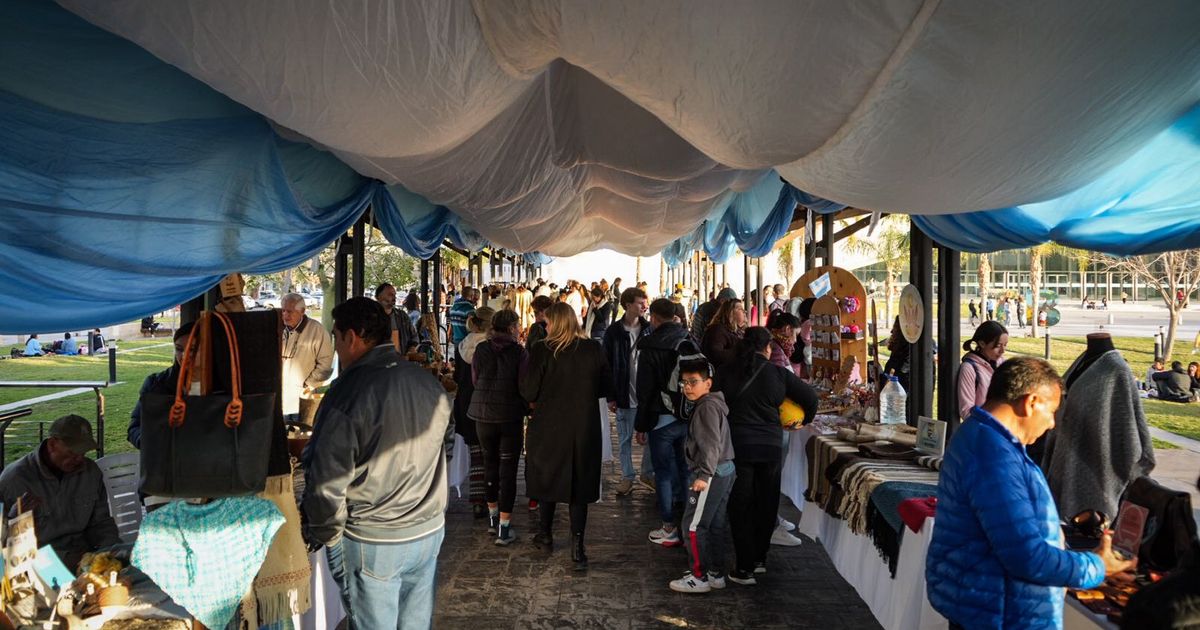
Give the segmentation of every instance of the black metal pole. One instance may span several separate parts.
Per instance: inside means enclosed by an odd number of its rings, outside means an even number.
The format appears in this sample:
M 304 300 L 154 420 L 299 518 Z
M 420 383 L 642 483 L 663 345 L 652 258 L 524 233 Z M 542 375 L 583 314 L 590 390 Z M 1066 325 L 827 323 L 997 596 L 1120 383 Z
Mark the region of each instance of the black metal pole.
M 961 334 L 961 256 L 958 250 L 938 245 L 938 338 L 939 342 L 938 363 L 938 419 L 947 422 L 949 434 L 959 425 L 957 386 L 957 376 L 960 360 L 958 351 Z
M 757 288 L 756 312 L 758 316 L 758 320 L 751 325 L 757 326 L 761 326 L 765 325 L 765 313 L 764 313 L 766 302 L 764 292 L 764 275 L 762 262 L 762 258 L 756 258 L 756 290 Z
M 429 291 L 430 285 L 429 281 L 430 259 L 424 259 L 420 261 L 420 306 L 422 314 L 429 313 L 430 311 Z
M 355 224 L 352 245 L 352 285 L 351 297 L 357 297 L 363 296 L 365 292 L 365 234 L 368 227 L 366 213 L 364 213 Z
M 338 239 L 335 252 L 334 294 L 335 306 L 344 303 L 347 299 L 349 285 L 348 287 L 349 258 L 351 246 L 348 237 L 343 236 Z
M 748 320 L 751 309 L 751 260 L 749 256 L 743 253 L 744 269 L 743 299 L 745 312 Z
M 825 254 L 823 260 L 823 264 L 827 266 L 834 266 L 834 249 L 835 241 L 834 230 L 835 224 L 834 215 L 830 214 L 825 214 L 822 219 L 823 235 L 822 239 L 825 250 Z
M 440 315 L 441 301 L 441 292 L 443 268 L 443 259 L 442 250 L 439 248 L 433 255 L 432 264 L 432 274 L 433 278 L 432 297 L 432 312 L 436 315 Z
M 108 383 L 117 383 L 117 371 L 116 348 L 110 347 L 108 350 Z
M 932 297 L 933 263 L 932 240 L 913 223 L 911 230 L 910 282 L 915 285 L 924 304 L 924 321 L 921 334 L 918 340 L 913 346 L 910 356 L 910 390 L 908 394 L 909 407 L 908 422 L 915 426 L 918 416 L 932 417 L 933 407 L 933 362 Z M 945 351 L 954 352 L 954 348 L 946 348 Z

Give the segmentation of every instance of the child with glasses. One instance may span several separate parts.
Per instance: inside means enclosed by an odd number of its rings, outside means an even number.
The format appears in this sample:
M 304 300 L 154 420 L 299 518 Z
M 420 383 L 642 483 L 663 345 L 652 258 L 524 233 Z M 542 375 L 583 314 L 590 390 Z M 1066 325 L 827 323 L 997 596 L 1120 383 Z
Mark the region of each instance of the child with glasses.
M 711 364 L 706 360 L 683 362 L 680 367 L 681 389 L 685 397 L 695 404 L 685 444 L 685 452 L 690 482 L 682 525 L 685 530 L 685 545 L 689 558 L 689 569 L 686 575 L 668 584 L 672 590 L 684 593 L 704 593 L 725 587 L 725 562 L 728 533 L 727 504 L 735 478 L 734 453 L 727 415 L 728 409 L 722 393 L 710 391 L 713 385 Z

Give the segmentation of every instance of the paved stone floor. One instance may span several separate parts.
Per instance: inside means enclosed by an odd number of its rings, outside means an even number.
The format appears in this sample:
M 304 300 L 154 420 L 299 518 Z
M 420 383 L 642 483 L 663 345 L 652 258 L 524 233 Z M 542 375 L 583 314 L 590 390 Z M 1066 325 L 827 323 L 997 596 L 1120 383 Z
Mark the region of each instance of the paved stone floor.
M 441 629 L 499 630 L 503 628 L 535 629 L 580 628 L 626 629 L 675 628 L 777 628 L 866 629 L 879 627 L 864 602 L 837 573 L 821 546 L 809 540 L 799 547 L 772 547 L 768 559 L 769 573 L 751 587 L 730 583 L 726 589 L 701 595 L 684 595 L 670 591 L 666 584 L 686 571 L 686 553 L 682 548 L 668 549 L 647 542 L 647 533 L 658 524 L 653 492 L 639 486 L 631 497 L 617 498 L 611 489 L 619 478 L 619 468 L 604 464 L 606 490 L 601 502 L 590 507 L 586 541 L 590 566 L 585 574 L 571 571 L 566 509 L 561 505 L 556 516 L 556 546 L 552 554 L 537 550 L 527 540 L 536 530 L 536 516 L 527 511 L 523 480 L 518 487 L 518 506 L 513 519 L 520 541 L 507 548 L 493 546 L 493 536 L 486 533 L 486 520 L 473 518 L 467 497 L 453 499 L 447 517 L 447 529 L 439 560 L 439 578 L 434 627 Z M 786 514 L 798 521 L 798 513 L 788 504 Z

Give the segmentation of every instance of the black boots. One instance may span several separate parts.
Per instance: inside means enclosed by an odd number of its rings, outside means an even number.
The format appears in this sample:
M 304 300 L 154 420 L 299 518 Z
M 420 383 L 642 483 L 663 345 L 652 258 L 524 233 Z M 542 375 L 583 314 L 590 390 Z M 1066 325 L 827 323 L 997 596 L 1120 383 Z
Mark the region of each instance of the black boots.
M 572 558 L 574 565 L 574 570 L 579 571 L 587 570 L 588 566 L 588 560 L 584 548 L 582 532 L 573 534 Z
M 532 542 L 536 548 L 549 552 L 552 551 L 553 543 L 552 533 L 548 530 L 542 530 L 533 536 Z

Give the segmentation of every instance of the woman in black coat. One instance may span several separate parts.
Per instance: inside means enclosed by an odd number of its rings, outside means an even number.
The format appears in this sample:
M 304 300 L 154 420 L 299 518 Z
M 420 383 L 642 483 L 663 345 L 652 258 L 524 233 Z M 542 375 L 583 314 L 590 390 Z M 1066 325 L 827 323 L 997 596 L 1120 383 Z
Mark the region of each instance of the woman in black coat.
M 556 503 L 568 503 L 570 507 L 570 522 L 573 541 L 572 556 L 577 571 L 587 569 L 587 562 L 583 542 L 588 503 L 598 501 L 600 492 L 602 451 L 599 400 L 611 392 L 611 374 L 600 343 L 585 337 L 574 309 L 566 303 L 556 303 L 547 310 L 548 334 L 544 342 L 533 345 L 527 370 L 520 383 L 521 395 L 534 407 L 526 434 L 526 473 L 527 493 L 540 502 L 540 530 L 533 540 L 535 545 L 548 549 L 552 547 L 552 525 Z
M 729 499 L 728 510 L 736 557 L 736 569 L 727 575 L 731 580 L 749 586 L 756 583 L 754 575 L 758 568 L 765 573 L 765 559 L 777 521 L 783 458 L 783 431 L 780 420 L 779 408 L 787 398 L 798 404 L 805 413 L 805 424 L 815 417 L 818 401 L 816 391 L 787 369 L 770 362 L 772 335 L 765 327 L 750 327 L 744 334 L 735 360 L 718 369 L 715 389 L 724 393 L 729 409 L 729 422 L 735 454 L 736 479 Z

